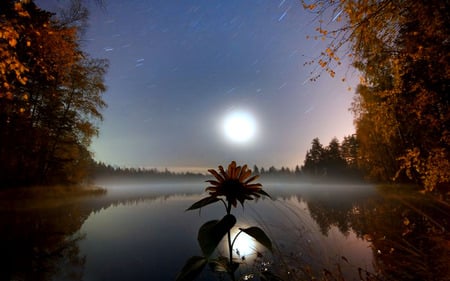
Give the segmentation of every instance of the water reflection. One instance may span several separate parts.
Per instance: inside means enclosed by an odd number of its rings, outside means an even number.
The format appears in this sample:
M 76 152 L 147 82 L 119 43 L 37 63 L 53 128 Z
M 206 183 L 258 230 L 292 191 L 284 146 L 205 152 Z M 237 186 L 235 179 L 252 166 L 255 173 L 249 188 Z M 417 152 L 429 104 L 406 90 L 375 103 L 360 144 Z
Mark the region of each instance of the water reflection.
M 64 188 L 52 190 L 36 188 L 38 189 L 27 189 L 5 190 L 0 191 L 0 251 L 2 255 L 0 266 L 0 280 L 85 280 L 86 253 L 80 251 L 80 244 L 89 234 L 80 230 L 88 217 L 93 216 L 102 210 L 115 206 L 119 206 L 124 203 L 139 202 L 148 198 L 159 198 L 161 190 L 148 189 L 146 193 L 134 193 L 132 189 L 126 194 L 122 193 L 110 192 L 106 195 L 102 192 L 72 192 Z
M 268 215 L 274 216 L 271 226 L 271 233 L 275 240 L 279 249 L 277 258 L 278 264 L 273 265 L 278 268 L 278 274 L 286 280 L 302 280 L 321 276 L 323 269 L 333 270 L 339 264 L 343 277 L 347 280 L 353 280 L 358 277 L 357 266 L 372 271 L 372 254 L 369 247 L 370 243 L 362 239 L 351 231 L 341 232 L 339 227 L 328 220 L 318 221 L 317 218 L 326 218 L 326 216 L 318 216 L 314 214 L 310 208 L 315 203 L 306 201 L 302 195 L 293 195 L 279 199 L 272 205 L 272 210 L 268 209 Z M 327 230 L 325 234 L 323 228 Z
M 85 263 L 85 257 L 79 253 L 78 242 L 84 238 L 83 234 L 77 233 L 84 221 L 92 211 L 87 207 L 75 203 L 76 199 L 70 200 L 56 201 L 52 198 L 40 197 L 38 203 L 35 196 L 24 192 L 21 196 L 12 195 L 3 191 L 0 195 L 0 230 L 2 261 L 0 265 L 0 280 L 50 280 L 54 278 L 62 280 L 81 280 L 83 267 Z
M 255 239 L 248 235 L 244 233 L 239 233 L 239 229 L 234 229 L 231 233 L 231 237 L 236 237 L 233 250 L 236 255 L 242 259 L 246 259 L 249 256 L 254 254 L 258 252 L 258 248 L 259 246 Z M 244 228 L 244 229 L 249 227 L 251 226 L 245 225 L 244 226 L 240 226 L 240 228 Z
M 206 206 L 199 214 L 182 211 L 203 196 L 199 195 L 173 195 L 166 197 L 119 205 L 103 210 L 88 218 L 80 231 L 87 234 L 87 238 L 80 242 L 80 249 L 87 257 L 85 268 L 85 280 L 118 280 L 152 278 L 156 280 L 173 280 L 186 259 L 193 255 L 201 254 L 196 241 L 198 228 L 206 221 L 219 217 L 224 212 L 221 205 Z M 343 234 L 336 228 L 331 227 L 328 236 L 321 235 L 320 227 L 310 215 L 307 202 L 297 195 L 281 197 L 273 201 L 268 199 L 260 200 L 255 204 L 247 204 L 244 210 L 236 209 L 234 214 L 242 224 L 237 226 L 256 225 L 262 227 L 274 241 L 277 248 L 275 257 L 271 255 L 250 238 L 242 234 L 241 241 L 236 242 L 234 251 L 242 260 L 239 274 L 243 275 L 259 269 L 263 265 L 281 273 L 292 272 L 306 264 L 317 270 L 331 267 L 344 255 L 355 264 L 364 268 L 371 269 L 371 251 L 367 242 L 353 234 Z M 349 272 L 347 276 L 355 277 L 357 272 L 344 269 Z M 211 273 L 205 272 L 203 278 L 211 278 Z M 218 249 L 225 253 L 226 249 Z
M 320 278 L 354 280 L 449 280 L 450 272 L 447 266 L 450 260 L 449 227 L 449 204 L 410 193 L 394 193 L 366 186 L 285 185 L 277 183 L 264 185 L 276 200 L 260 200 L 255 204 L 247 204 L 244 209 L 235 209 L 241 227 L 248 225 L 259 225 L 272 239 L 276 249 L 274 257 L 253 241 L 246 240 L 243 233 L 235 248 L 243 263 L 241 275 L 250 278 L 252 273 L 265 267 L 270 267 L 286 280 L 301 280 L 313 276 Z M 0 227 L 2 259 L 0 266 L 0 280 L 173 280 L 187 258 L 200 252 L 196 239 L 198 228 L 206 221 L 220 217 L 223 211 L 220 205 L 207 206 L 199 212 L 183 212 L 188 207 L 203 196 L 179 187 L 183 192 L 164 193 L 165 186 L 157 191 L 148 186 L 146 191 L 144 187 L 113 190 L 106 195 L 71 198 L 62 201 L 48 200 L 39 204 L 31 204 L 32 199 L 12 199 L 0 192 Z M 200 280 L 210 280 L 212 272 L 205 272 Z
M 325 192 L 307 193 L 302 197 L 305 201 L 312 218 L 316 221 L 320 228 L 321 232 L 329 237 L 334 228 L 347 237 L 353 236 L 368 242 L 372 253 L 373 267 L 361 268 L 355 264 L 354 269 L 363 280 L 450 280 L 450 271 L 447 265 L 450 261 L 449 217 L 450 213 L 449 204 L 431 197 L 422 195 L 411 190 L 396 190 L 391 187 L 380 187 L 369 193 L 371 196 L 349 189 L 342 194 Z M 336 278 L 346 274 L 341 274 L 342 265 L 349 264 L 353 261 L 347 254 L 344 261 L 339 263 L 341 268 L 336 268 L 335 272 L 330 273 Z
M 388 280 L 450 280 L 450 270 L 448 266 L 450 259 L 450 243 L 449 226 L 450 209 L 448 203 L 442 202 L 429 197 L 403 193 L 395 194 L 381 192 L 385 195 L 381 198 L 370 200 L 358 208 L 350 218 L 350 224 L 357 233 L 371 243 L 376 273 Z

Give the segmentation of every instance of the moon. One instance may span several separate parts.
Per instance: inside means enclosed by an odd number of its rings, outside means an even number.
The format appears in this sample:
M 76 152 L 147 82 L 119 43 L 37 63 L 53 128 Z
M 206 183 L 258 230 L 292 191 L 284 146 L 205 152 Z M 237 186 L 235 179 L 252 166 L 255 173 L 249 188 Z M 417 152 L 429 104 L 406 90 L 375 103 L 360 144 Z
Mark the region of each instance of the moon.
M 240 144 L 247 143 L 255 137 L 257 129 L 257 123 L 253 115 L 246 111 L 232 111 L 226 115 L 223 121 L 223 131 L 228 140 Z

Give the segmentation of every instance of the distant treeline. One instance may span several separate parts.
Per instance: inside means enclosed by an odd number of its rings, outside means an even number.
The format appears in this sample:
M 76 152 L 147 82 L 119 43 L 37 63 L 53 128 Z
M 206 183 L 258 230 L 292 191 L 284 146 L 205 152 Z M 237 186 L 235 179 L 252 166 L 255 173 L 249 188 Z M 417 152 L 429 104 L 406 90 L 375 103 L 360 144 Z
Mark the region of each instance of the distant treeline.
M 332 139 L 328 146 L 323 146 L 318 138 L 313 139 L 311 148 L 307 151 L 303 166 L 298 165 L 293 169 L 286 167 L 277 168 L 273 166 L 266 168 L 254 165 L 252 169 L 254 174 L 258 174 L 264 178 L 287 178 L 299 180 L 361 180 L 363 177 L 362 172 L 358 169 L 356 160 L 358 151 L 358 144 L 355 136 L 353 135 L 344 138 L 341 145 L 337 138 Z M 205 168 L 205 173 L 183 172 L 173 172 L 168 169 L 160 170 L 153 168 L 138 168 L 120 167 L 107 164 L 100 162 L 93 162 L 90 171 L 90 176 L 91 180 L 118 178 L 138 180 L 159 180 L 168 179 L 172 180 L 177 179 L 183 180 L 190 179 L 201 179 L 209 177 Z
M 205 174 L 200 173 L 186 172 L 174 172 L 167 169 L 162 170 L 162 171 L 155 168 L 144 168 L 122 167 L 115 166 L 103 163 L 104 162 L 92 162 L 91 166 L 89 170 L 89 180 L 98 180 L 116 178 L 127 178 L 135 180 L 144 179 L 142 180 L 153 179 L 164 179 L 171 178 L 169 179 L 179 178 L 181 179 L 192 178 L 192 179 L 205 177 Z

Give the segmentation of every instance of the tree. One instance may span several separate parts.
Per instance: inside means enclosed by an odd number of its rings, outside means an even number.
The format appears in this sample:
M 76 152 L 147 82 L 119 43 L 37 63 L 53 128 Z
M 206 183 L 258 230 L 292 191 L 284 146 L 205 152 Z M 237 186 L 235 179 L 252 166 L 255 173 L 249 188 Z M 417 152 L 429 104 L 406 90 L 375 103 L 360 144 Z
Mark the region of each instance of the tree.
M 298 176 L 302 174 L 301 170 L 299 166 L 300 165 L 296 165 L 294 172 L 295 175 Z
M 253 173 L 258 174 L 260 173 L 259 169 L 256 164 L 255 166 L 254 164 Z
M 341 155 L 349 167 L 355 168 L 357 167 L 358 153 L 358 149 L 359 145 L 357 140 L 356 135 L 348 135 L 350 136 L 345 136 L 342 142 L 341 147 Z
M 310 150 L 308 150 L 305 159 L 303 169 L 305 173 L 313 175 L 322 175 L 324 172 L 323 159 L 325 151 L 321 143 L 320 142 L 319 138 L 314 138 L 312 142 L 312 146 Z
M 375 94 L 373 90 L 363 85 L 359 85 L 357 91 L 358 96 L 355 99 L 352 110 L 355 116 L 356 133 L 359 141 L 358 166 L 365 172 L 367 177 L 373 180 L 390 181 L 394 177 L 395 173 L 400 167 L 397 161 L 397 158 L 401 150 L 401 141 L 398 134 L 395 134 L 392 129 L 397 127 L 398 123 L 393 119 L 392 112 L 385 102 L 381 102 L 379 97 Z
M 10 0 L 2 2 L 0 13 L 2 35 L 0 39 L 0 54 L 5 54 L 12 59 L 1 65 L 0 112 L 0 167 L 3 171 L 1 181 L 5 185 L 23 185 L 54 182 L 73 183 L 80 181 L 86 173 L 84 171 L 91 157 L 88 149 L 91 138 L 99 132 L 94 120 L 102 119 L 100 110 L 106 106 L 101 95 L 106 89 L 103 79 L 107 66 L 107 61 L 92 59 L 80 49 L 77 28 L 60 22 L 49 13 L 38 8 L 32 1 L 18 2 Z
M 341 147 L 339 141 L 335 136 L 330 142 L 328 146 L 325 149 L 323 159 L 324 166 L 326 167 L 327 173 L 329 173 L 335 176 L 340 175 L 343 173 L 346 167 L 346 163 L 344 159 L 342 158 L 341 153 Z
M 304 164 L 301 169 L 295 170 L 295 174 L 303 173 L 308 174 L 313 176 L 326 177 L 336 180 L 342 179 L 347 180 L 362 180 L 360 169 L 357 164 L 357 160 L 359 156 L 359 146 L 355 135 L 345 137 L 341 145 L 338 139 L 335 137 L 331 140 L 328 146 L 323 147 L 318 138 L 313 139 L 311 148 L 307 152 Z
M 352 109 L 355 115 L 356 132 L 360 143 L 360 162 L 372 177 L 384 180 L 401 179 L 405 176 L 420 183 L 428 190 L 432 190 L 440 184 L 450 182 L 450 116 L 449 112 L 450 58 L 450 2 L 441 0 L 421 1 L 404 0 L 400 1 L 384 0 L 380 1 L 360 0 L 328 1 L 319 1 L 309 4 L 303 1 L 304 7 L 317 15 L 321 19 L 317 31 L 324 40 L 330 40 L 317 62 L 334 77 L 333 67 L 345 57 L 349 58 L 351 62 L 362 74 Z M 329 22 L 323 19 L 329 17 Z

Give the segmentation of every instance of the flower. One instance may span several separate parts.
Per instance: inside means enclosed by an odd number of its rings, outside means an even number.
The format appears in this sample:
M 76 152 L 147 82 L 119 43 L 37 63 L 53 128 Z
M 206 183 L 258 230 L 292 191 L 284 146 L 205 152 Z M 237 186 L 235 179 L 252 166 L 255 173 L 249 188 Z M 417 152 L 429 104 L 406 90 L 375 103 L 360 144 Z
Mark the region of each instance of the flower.
M 208 172 L 214 176 L 216 180 L 206 180 L 212 185 L 206 188 L 206 189 L 212 197 L 225 196 L 227 201 L 236 208 L 238 200 L 243 206 L 245 200 L 253 200 L 254 198 L 258 198 L 262 195 L 270 197 L 266 192 L 262 190 L 262 185 L 259 183 L 250 183 L 259 177 L 258 175 L 251 176 L 252 172 L 248 169 L 247 165 L 242 166 L 236 166 L 236 161 L 231 161 L 226 172 L 222 166 L 218 166 L 218 171 L 209 168 Z

